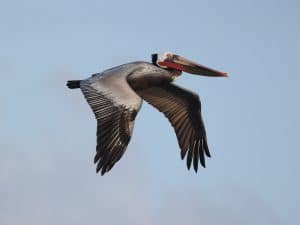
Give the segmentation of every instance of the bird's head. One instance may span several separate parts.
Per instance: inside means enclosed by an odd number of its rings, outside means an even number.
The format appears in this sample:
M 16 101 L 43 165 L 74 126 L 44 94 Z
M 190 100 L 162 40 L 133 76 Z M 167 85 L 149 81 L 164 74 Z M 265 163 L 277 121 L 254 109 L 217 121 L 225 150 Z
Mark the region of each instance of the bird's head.
M 204 66 L 197 63 L 191 61 L 185 58 L 170 52 L 167 52 L 163 53 L 158 53 L 152 54 L 152 62 L 153 64 L 162 68 L 169 69 L 174 69 L 179 71 L 183 71 L 192 74 L 196 74 L 205 76 L 222 77 L 228 77 L 227 73 L 221 72 Z

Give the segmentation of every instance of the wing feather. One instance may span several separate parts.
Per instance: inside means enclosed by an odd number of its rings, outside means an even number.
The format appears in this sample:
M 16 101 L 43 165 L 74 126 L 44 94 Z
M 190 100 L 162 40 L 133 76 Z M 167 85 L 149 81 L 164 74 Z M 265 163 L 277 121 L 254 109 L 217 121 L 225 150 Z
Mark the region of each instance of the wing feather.
M 205 167 L 205 158 L 204 153 L 208 158 L 210 155 L 207 143 L 206 133 L 201 114 L 201 104 L 198 95 L 192 92 L 173 84 L 166 84 L 158 87 L 153 87 L 143 90 L 138 90 L 137 93 L 146 101 L 162 112 L 169 120 L 175 131 L 181 151 L 181 156 L 183 160 L 187 153 L 187 161 L 186 161 L 188 169 L 191 167 L 192 161 L 195 172 L 196 171 L 197 173 L 199 160 L 203 167 Z
M 142 100 L 130 87 L 125 80 L 119 79 L 117 84 L 115 79 L 114 82 L 107 82 L 107 78 L 104 83 L 101 78 L 94 76 L 92 78 L 82 81 L 80 87 L 86 99 L 93 111 L 97 120 L 97 137 L 96 154 L 94 158 L 94 163 L 97 163 L 96 172 L 101 171 L 101 175 L 109 171 L 122 156 L 126 149 L 131 137 L 133 129 L 135 117 L 140 108 Z M 120 85 L 121 82 L 124 88 L 127 84 L 127 89 L 115 87 L 113 85 Z M 110 89 L 115 90 L 113 93 Z M 126 100 L 123 96 L 127 96 Z

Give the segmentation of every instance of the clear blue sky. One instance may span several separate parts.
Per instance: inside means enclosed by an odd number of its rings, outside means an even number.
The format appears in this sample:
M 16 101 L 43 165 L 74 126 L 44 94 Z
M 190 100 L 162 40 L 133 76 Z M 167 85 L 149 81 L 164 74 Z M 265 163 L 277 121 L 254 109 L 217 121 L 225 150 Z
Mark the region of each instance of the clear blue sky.
M 101 224 L 147 225 L 158 224 L 250 225 L 283 224 L 298 225 L 300 220 L 299 212 L 300 190 L 299 176 L 300 82 L 299 62 L 300 54 L 299 1 L 279 1 L 263 0 L 241 1 L 157 1 L 57 1 L 13 1 L 0 1 L 0 69 L 1 77 L 0 100 L 0 152 L 0 224 L 6 225 Z M 179 149 L 173 130 L 164 116 L 145 103 L 137 118 L 133 138 L 125 155 L 109 174 L 102 177 L 95 174 L 95 167 L 92 162 L 95 151 L 95 137 L 96 123 L 93 115 L 79 90 L 68 90 L 65 86 L 66 80 L 87 78 L 90 74 L 124 63 L 137 60 L 150 60 L 150 53 L 163 51 L 171 51 L 230 74 L 230 79 L 217 79 L 183 74 L 177 83 L 200 94 L 212 158 L 208 160 L 206 169 L 201 169 L 199 174 L 186 170 L 185 162 L 180 160 Z

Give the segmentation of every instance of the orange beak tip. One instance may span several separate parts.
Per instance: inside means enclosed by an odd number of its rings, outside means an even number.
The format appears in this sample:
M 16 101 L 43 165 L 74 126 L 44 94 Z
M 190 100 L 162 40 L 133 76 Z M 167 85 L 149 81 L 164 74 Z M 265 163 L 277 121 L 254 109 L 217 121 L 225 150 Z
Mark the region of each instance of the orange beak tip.
M 224 77 L 229 77 L 228 73 L 223 72 L 222 75 Z

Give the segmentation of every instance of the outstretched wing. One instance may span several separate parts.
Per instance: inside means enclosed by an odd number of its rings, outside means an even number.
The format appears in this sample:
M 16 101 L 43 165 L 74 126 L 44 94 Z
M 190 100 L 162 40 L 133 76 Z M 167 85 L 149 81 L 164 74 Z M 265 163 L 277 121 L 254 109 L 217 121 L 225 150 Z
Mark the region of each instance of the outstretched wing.
M 173 126 L 175 130 L 179 145 L 181 149 L 181 156 L 183 160 L 187 152 L 187 166 L 189 170 L 193 160 L 194 169 L 197 173 L 199 158 L 203 167 L 205 167 L 205 158 L 204 154 L 210 158 L 210 155 L 207 143 L 206 134 L 204 125 L 201 114 L 201 104 L 198 95 L 192 92 L 173 84 L 168 84 L 158 87 L 153 87 L 143 90 L 136 91 L 142 98 L 155 107 L 165 115 Z
M 122 156 L 124 153 L 130 140 L 133 130 L 135 117 L 141 106 L 142 100 L 130 87 L 127 82 L 123 77 L 114 76 L 93 76 L 93 77 L 80 82 L 80 87 L 86 99 L 93 111 L 97 120 L 97 141 L 96 154 L 94 159 L 94 163 L 98 163 L 96 170 L 98 173 L 101 169 L 101 175 L 109 171 Z

